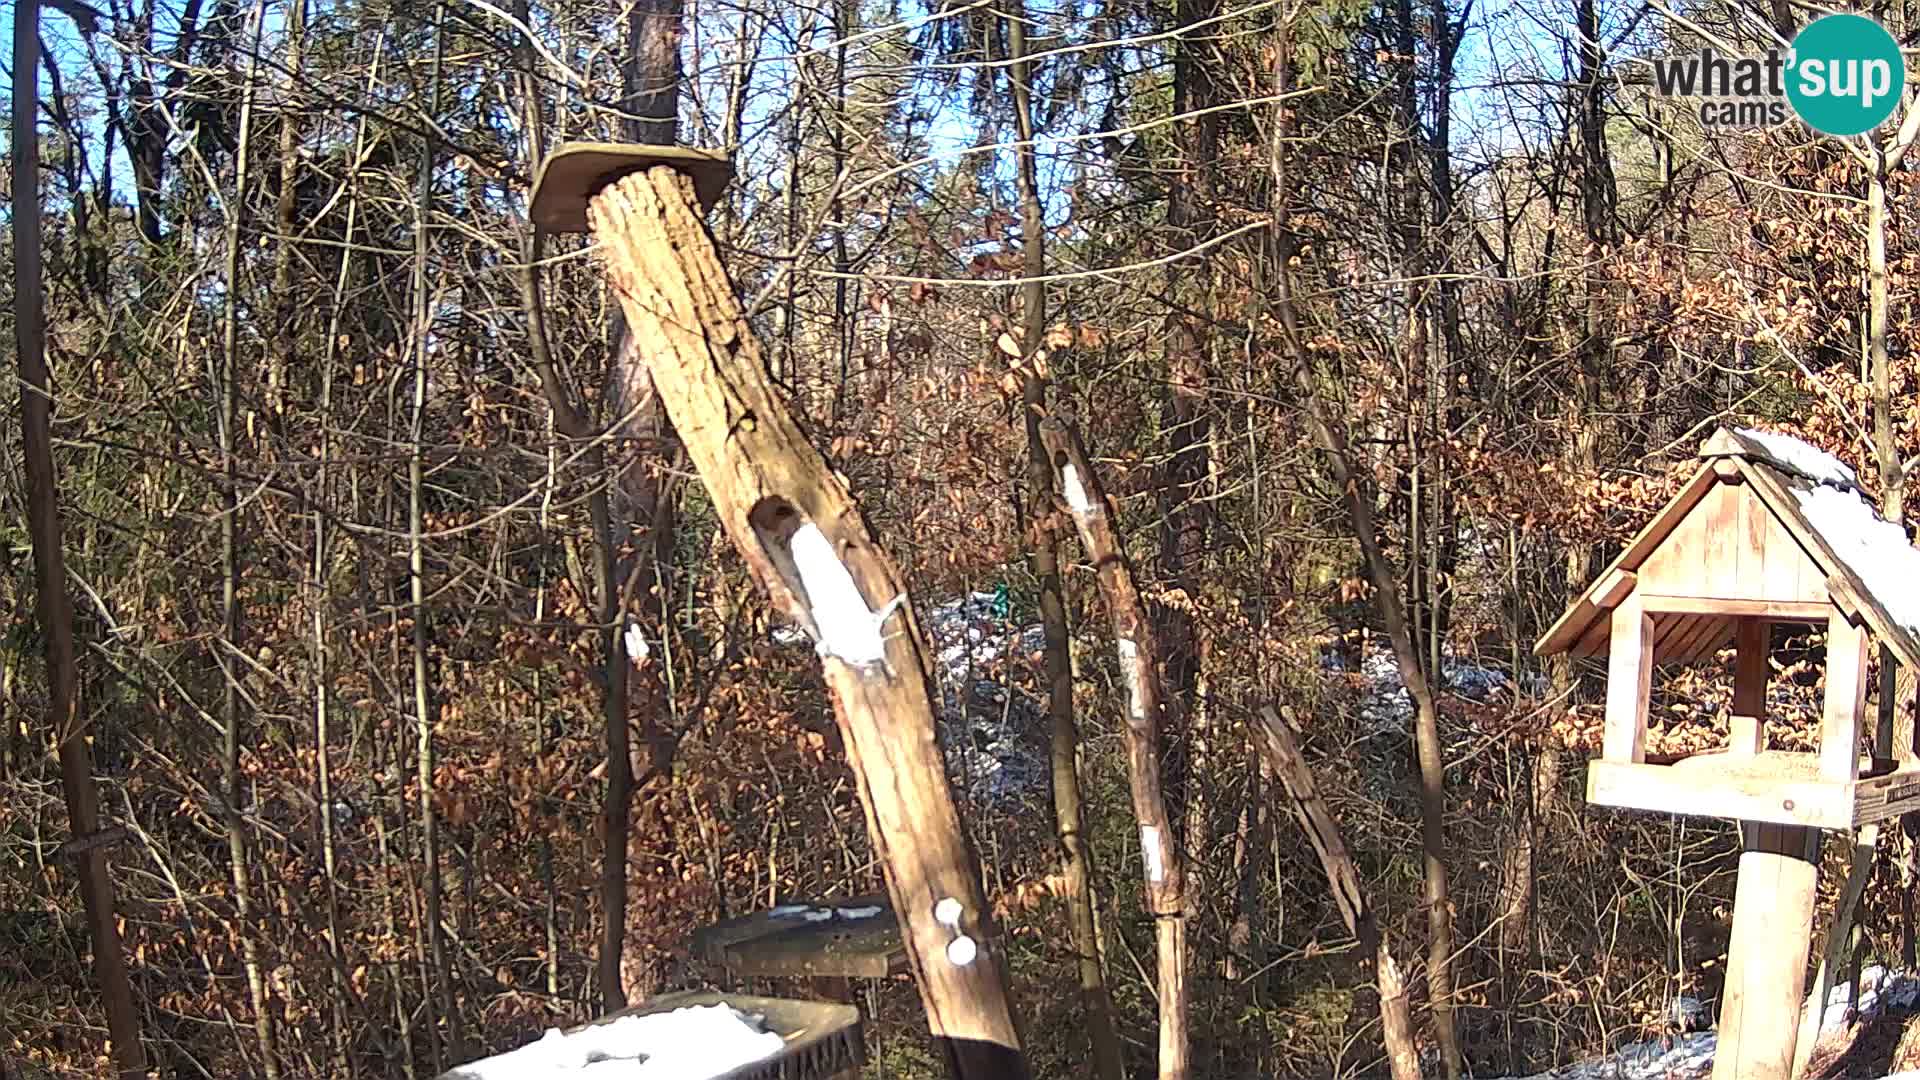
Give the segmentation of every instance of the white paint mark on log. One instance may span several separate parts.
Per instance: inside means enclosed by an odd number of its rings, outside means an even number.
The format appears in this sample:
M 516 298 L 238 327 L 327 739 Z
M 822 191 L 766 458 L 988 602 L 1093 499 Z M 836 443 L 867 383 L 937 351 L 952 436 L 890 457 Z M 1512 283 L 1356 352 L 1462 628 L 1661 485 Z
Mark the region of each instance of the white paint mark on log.
M 1165 871 L 1164 858 L 1159 831 L 1155 826 L 1144 825 L 1140 826 L 1140 839 L 1147 878 L 1150 883 L 1159 883 L 1164 879 Z
M 1145 720 L 1145 672 L 1136 643 L 1130 639 L 1120 638 L 1116 644 L 1122 671 L 1128 691 L 1128 705 L 1130 714 L 1134 720 Z
M 833 655 L 849 665 L 874 665 L 883 662 L 885 650 L 881 626 L 905 600 L 904 595 L 895 598 L 878 612 L 871 612 L 847 568 L 819 528 L 809 521 L 795 531 L 790 542 L 790 551 L 801 580 L 819 637 L 816 647 L 822 656 Z
M 1079 477 L 1075 466 L 1069 463 L 1061 467 L 1061 483 L 1064 496 L 1071 510 L 1076 514 L 1083 515 L 1091 509 L 1090 501 Z

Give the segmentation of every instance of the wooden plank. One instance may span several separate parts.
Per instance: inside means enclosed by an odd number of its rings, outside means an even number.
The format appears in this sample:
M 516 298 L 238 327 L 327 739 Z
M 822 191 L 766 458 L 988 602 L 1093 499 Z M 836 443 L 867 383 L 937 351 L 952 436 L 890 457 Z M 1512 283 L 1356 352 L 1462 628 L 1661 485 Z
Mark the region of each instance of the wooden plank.
M 1615 568 L 1602 578 L 1593 591 L 1592 602 L 1598 609 L 1609 609 L 1615 607 L 1635 586 L 1637 579 L 1635 573 Z
M 1684 615 L 1668 615 L 1664 616 L 1649 616 L 1652 628 L 1648 643 L 1657 663 L 1663 662 L 1684 637 L 1698 629 L 1697 617 Z
M 1726 978 L 1719 1022 L 1720 1039 L 1713 1070 L 1714 1080 L 1791 1080 L 1799 1009 L 1802 999 L 1817 880 L 1818 830 L 1772 823 L 1745 822 Z
M 1841 829 L 1852 827 L 1855 820 L 1855 786 L 1820 781 L 1814 755 L 1765 750 L 1749 759 L 1720 753 L 1694 755 L 1672 765 L 1636 764 L 1601 760 L 1589 762 L 1587 798 L 1590 803 L 1659 812 Z M 1807 759 L 1781 769 L 1783 759 Z
M 1750 757 L 1766 749 L 1764 720 L 1769 677 L 1770 624 L 1761 618 L 1744 616 L 1737 623 L 1735 633 L 1736 653 L 1729 749 L 1734 755 Z
M 1650 554 L 1717 481 L 1710 465 L 1703 464 L 1678 491 L 1672 501 L 1649 521 L 1599 577 L 1603 578 L 1614 569 L 1637 570 Z M 1548 656 L 1568 651 L 1573 644 L 1581 640 L 1600 611 L 1592 602 L 1590 589 L 1574 602 L 1537 642 L 1534 649 L 1536 655 Z
M 1610 634 L 1610 616 L 1594 619 L 1576 645 L 1566 651 L 1573 656 L 1584 657 L 1604 655 Z
M 697 204 L 694 180 L 667 164 L 622 175 L 590 198 L 587 217 L 638 354 L 646 359 L 659 398 L 712 500 L 715 516 L 773 605 L 812 636 L 865 815 L 873 852 L 882 867 L 932 1037 L 957 1080 L 1029 1076 L 1007 989 L 1006 959 L 955 804 L 936 735 L 926 640 L 895 565 L 873 537 L 852 494 L 812 443 L 768 373 L 764 352 Z M 965 934 L 977 947 L 955 953 L 956 934 Z M 958 920 L 937 919 L 935 906 L 958 910 Z
M 1699 530 L 1704 555 L 1695 571 L 1701 589 L 1687 591 L 1697 595 L 1718 596 L 1745 596 L 1751 585 L 1743 575 L 1742 550 L 1744 543 L 1739 526 L 1740 504 L 1750 497 L 1744 487 L 1719 482 L 1703 499 L 1702 503 L 1689 518 Z
M 1859 736 L 1865 708 L 1868 643 L 1865 632 L 1851 623 L 1841 611 L 1835 609 L 1828 623 L 1826 681 L 1819 740 L 1822 775 L 1829 780 L 1850 781 L 1857 775 Z
M 1673 655 L 1660 661 L 1664 663 L 1687 664 L 1697 662 L 1705 650 L 1722 638 L 1731 630 L 1733 620 L 1710 616 L 1693 616 L 1694 624 L 1685 635 L 1674 642 Z
M 1731 643 L 1734 635 L 1737 620 L 1729 618 L 1715 620 L 1710 623 L 1707 632 L 1699 636 L 1691 646 L 1683 662 L 1689 664 L 1713 661 L 1717 662 L 1716 654 Z
M 1818 569 L 1812 556 L 1790 532 L 1762 495 L 1749 487 L 1742 502 L 1741 518 L 1746 542 L 1757 554 L 1754 558 L 1759 570 L 1756 584 L 1743 593 L 1783 601 L 1824 602 L 1827 598 L 1823 585 L 1824 573 Z
M 1833 606 L 1824 599 L 1815 601 L 1757 599 L 1741 599 L 1717 596 L 1681 596 L 1642 592 L 1641 598 L 1644 609 L 1653 614 L 1679 613 L 1768 618 L 1773 621 L 1824 624 Z
M 1602 755 L 1609 761 L 1638 763 L 1644 761 L 1644 746 L 1651 675 L 1654 655 L 1651 620 L 1641 609 L 1636 597 L 1632 594 L 1612 612 L 1609 649 L 1608 676 Z
M 1896 770 L 1881 776 L 1860 780 L 1854 786 L 1854 818 L 1857 825 L 1887 820 L 1920 810 L 1920 760 L 1910 759 Z

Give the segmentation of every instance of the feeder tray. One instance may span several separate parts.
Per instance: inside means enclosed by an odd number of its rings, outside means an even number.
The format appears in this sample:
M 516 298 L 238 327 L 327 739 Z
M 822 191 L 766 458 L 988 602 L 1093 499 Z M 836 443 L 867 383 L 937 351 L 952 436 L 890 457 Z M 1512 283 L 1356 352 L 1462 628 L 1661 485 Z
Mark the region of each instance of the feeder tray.
M 551 232 L 588 232 L 587 207 L 592 198 L 610 184 L 624 176 L 654 165 L 669 165 L 691 176 L 702 211 L 710 211 L 722 196 L 733 175 L 732 163 L 721 151 L 661 145 L 610 143 L 571 143 L 551 153 L 539 167 L 530 201 L 529 218 L 536 226 Z
M 666 1013 L 683 1008 L 726 1004 L 740 1013 L 760 1017 L 765 1028 L 782 1036 L 786 1048 L 777 1055 L 718 1074 L 704 1080 L 820 1080 L 857 1075 L 865 1060 L 863 1027 L 859 1009 L 850 1005 L 703 991 L 664 994 L 642 1004 L 609 1014 L 569 1030 L 568 1034 L 625 1017 Z
M 699 929 L 692 936 L 693 951 L 707 961 L 743 977 L 854 977 L 883 978 L 907 972 L 908 964 L 897 918 L 884 897 L 861 898 L 788 904 Z M 864 918 L 842 918 L 837 909 L 879 907 L 884 910 Z M 802 911 L 835 911 L 832 919 L 808 920 Z

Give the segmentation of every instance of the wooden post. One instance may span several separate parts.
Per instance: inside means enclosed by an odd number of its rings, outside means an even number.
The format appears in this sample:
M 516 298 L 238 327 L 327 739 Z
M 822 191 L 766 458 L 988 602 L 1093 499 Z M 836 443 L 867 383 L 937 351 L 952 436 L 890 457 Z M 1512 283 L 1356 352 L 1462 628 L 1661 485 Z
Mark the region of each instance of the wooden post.
M 1603 738 L 1603 759 L 1607 761 L 1641 763 L 1645 760 L 1644 748 L 1654 643 L 1651 620 L 1645 612 L 1639 594 L 1633 591 L 1622 598 L 1611 614 L 1608 678 Z
M 1750 757 L 1766 750 L 1765 722 L 1769 669 L 1770 623 L 1758 617 L 1744 616 L 1738 619 L 1735 634 L 1736 650 L 1735 675 L 1730 723 L 1730 751 L 1733 755 Z
M 1097 575 L 1111 615 L 1128 701 L 1126 735 L 1132 803 L 1141 835 L 1146 905 L 1156 920 L 1158 948 L 1159 1074 L 1162 1080 L 1184 1080 L 1189 1071 L 1185 930 L 1186 889 L 1183 860 L 1174 842 L 1162 789 L 1158 726 L 1162 709 L 1161 656 L 1156 635 L 1142 605 L 1130 566 L 1109 516 L 1104 490 L 1072 428 L 1055 417 L 1040 424 L 1040 436 L 1054 463 L 1061 493 Z
M 1865 707 L 1868 644 L 1865 632 L 1836 607 L 1828 621 L 1825 695 L 1819 740 L 1820 772 L 1822 780 L 1845 783 L 1857 780 L 1859 757 L 1859 730 Z
M 697 207 L 695 179 L 674 165 L 643 161 L 591 196 L 586 212 L 640 355 L 647 358 L 660 399 L 712 498 L 721 525 L 774 605 L 816 640 L 826 681 L 931 1030 L 955 1078 L 1025 1078 L 1028 1074 L 1008 1000 L 1003 964 L 971 851 L 960 826 L 936 737 L 924 640 L 893 563 L 874 543 L 848 490 L 805 436 L 769 379 L 761 349 Z
M 1805 988 L 1805 970 L 1812 925 L 1818 862 L 1818 829 L 1768 823 L 1742 822 L 1743 849 L 1739 864 L 1735 907 L 1713 1080 L 1789 1080 L 1792 1072 L 1800 1008 Z

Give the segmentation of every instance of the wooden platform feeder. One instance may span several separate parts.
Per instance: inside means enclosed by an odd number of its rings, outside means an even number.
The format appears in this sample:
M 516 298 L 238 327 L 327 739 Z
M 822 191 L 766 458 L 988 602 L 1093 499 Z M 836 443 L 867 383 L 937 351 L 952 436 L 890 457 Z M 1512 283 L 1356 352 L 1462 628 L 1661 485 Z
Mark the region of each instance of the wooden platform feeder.
M 833 1001 L 852 1002 L 851 978 L 885 979 L 910 972 L 898 921 L 884 895 L 848 899 L 790 902 L 702 928 L 692 934 L 692 953 L 708 963 L 740 978 L 810 978 L 816 994 Z
M 731 1069 L 705 1080 L 854 1080 L 867 1058 L 860 1012 L 850 1005 L 703 991 L 664 994 L 568 1030 L 569 1034 L 627 1017 L 669 1013 L 679 1009 L 725 1004 L 743 1014 L 758 1018 L 764 1030 L 780 1035 L 785 1045 L 780 1052 L 757 1062 Z M 469 1066 L 459 1066 L 445 1073 L 437 1080 L 462 1080 Z
M 1920 770 L 1910 740 L 1881 756 L 1861 752 L 1869 635 L 1886 645 L 1902 664 L 1920 663 L 1913 595 L 1920 595 L 1920 556 L 1900 528 L 1882 521 L 1861 495 L 1851 469 L 1795 439 L 1723 428 L 1701 446 L 1702 466 L 1535 646 L 1537 655 L 1606 656 L 1608 673 L 1602 756 L 1589 764 L 1587 798 L 1593 804 L 1740 820 L 1743 840 L 1714 1079 L 1790 1077 L 1811 934 L 1820 829 L 1849 830 L 1920 808 Z M 1652 668 L 1708 659 L 1730 643 L 1736 652 L 1729 746 L 1665 764 L 1648 761 L 1645 750 Z M 1826 632 L 1826 686 L 1816 754 L 1770 750 L 1765 739 L 1770 630 L 1774 623 L 1799 624 Z

